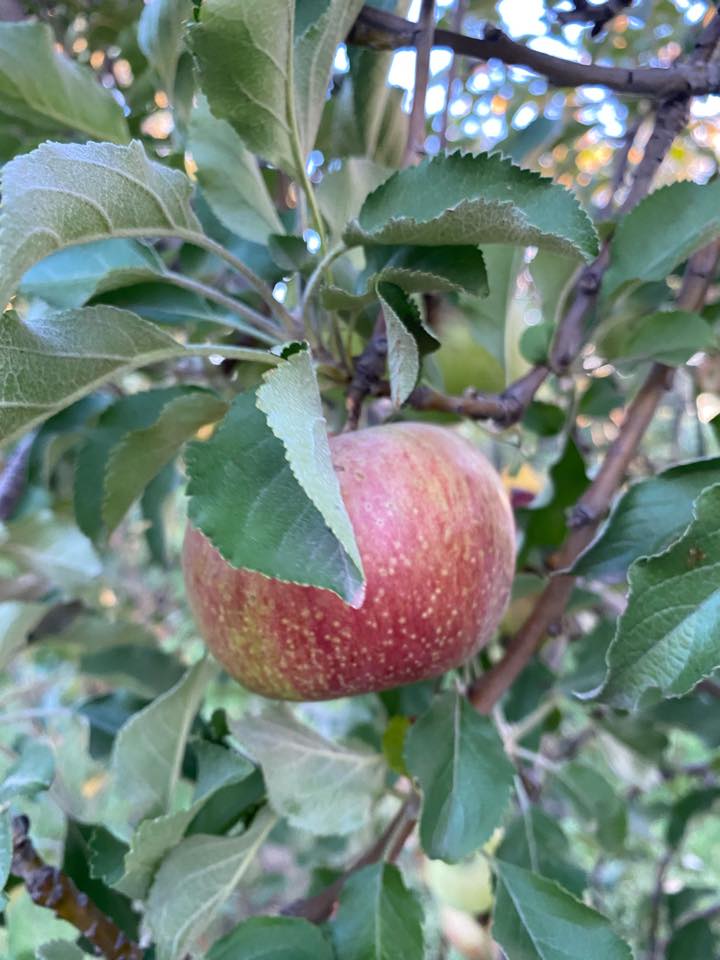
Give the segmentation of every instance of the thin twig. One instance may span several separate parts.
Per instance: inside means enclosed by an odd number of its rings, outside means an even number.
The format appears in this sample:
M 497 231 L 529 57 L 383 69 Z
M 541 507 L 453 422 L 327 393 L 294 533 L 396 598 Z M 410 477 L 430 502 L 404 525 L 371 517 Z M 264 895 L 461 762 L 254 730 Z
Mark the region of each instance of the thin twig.
M 241 260 L 221 244 L 213 240 L 208 236 L 191 231 L 174 231 L 173 235 L 203 249 L 228 263 L 246 282 L 253 289 L 257 292 L 272 312 L 288 330 L 294 330 L 294 320 L 289 312 L 280 301 L 275 299 L 272 289 Z
M 221 292 L 210 286 L 179 273 L 169 271 L 163 274 L 163 279 L 175 286 L 185 289 L 214 302 L 247 321 L 252 326 L 256 328 L 255 335 L 263 342 L 274 344 L 283 339 L 284 335 L 283 328 L 269 318 L 243 303 Z M 227 318 L 217 318 L 219 322 L 245 333 L 249 333 L 246 325 L 237 324 Z
M 553 576 L 539 598 L 529 617 L 509 643 L 502 658 L 473 684 L 469 693 L 470 700 L 480 712 L 489 712 L 522 671 L 548 632 L 558 626 L 574 585 L 574 576 L 565 572 L 592 539 L 596 528 L 610 504 L 672 378 L 672 370 L 661 364 L 654 364 L 643 385 L 629 407 L 617 437 L 611 446 L 597 475 L 572 512 L 570 519 L 570 534 L 561 548 L 551 561 L 552 567 L 560 572 Z M 682 288 L 677 301 L 679 309 L 694 311 L 701 307 L 718 261 L 718 244 L 714 242 L 695 254 L 688 263 Z
M 645 149 L 642 159 L 636 168 L 631 187 L 620 209 L 621 214 L 629 212 L 648 192 L 653 179 L 675 138 L 686 125 L 689 115 L 689 96 L 681 95 L 658 103 L 653 130 Z
M 556 57 L 531 48 L 515 41 L 491 24 L 486 24 L 483 37 L 472 37 L 441 29 L 435 29 L 433 41 L 435 46 L 444 47 L 472 59 L 484 61 L 495 58 L 508 65 L 526 68 L 546 78 L 553 86 L 564 87 L 568 86 L 597 85 L 632 96 L 647 96 L 661 100 L 682 95 L 703 96 L 720 90 L 720 65 L 713 63 L 678 63 L 668 67 L 644 67 L 628 68 L 604 66 L 593 63 L 585 64 Z M 371 6 L 366 6 L 362 10 L 348 38 L 349 43 L 381 50 L 389 50 L 415 46 L 417 25 L 403 18 Z
M 55 915 L 71 924 L 108 960 L 143 960 L 143 951 L 119 927 L 92 902 L 86 894 L 80 891 L 69 877 L 58 869 L 45 864 L 36 851 L 28 835 L 30 821 L 24 816 L 15 816 L 13 820 L 13 838 L 12 873 L 22 879 L 33 902 L 54 911 Z
M 673 849 L 668 849 L 658 863 L 654 888 L 651 898 L 647 956 L 649 960 L 660 960 L 658 952 L 658 939 L 661 916 L 661 909 L 665 893 L 664 886 L 667 873 L 674 851 Z
M 433 45 L 435 4 L 435 0 L 422 0 L 420 14 L 413 44 L 416 49 L 416 58 L 412 108 L 409 120 L 406 144 L 403 159 L 403 166 L 411 165 L 418 162 L 424 154 L 425 126 L 426 119 L 425 104 L 429 75 L 430 53 Z

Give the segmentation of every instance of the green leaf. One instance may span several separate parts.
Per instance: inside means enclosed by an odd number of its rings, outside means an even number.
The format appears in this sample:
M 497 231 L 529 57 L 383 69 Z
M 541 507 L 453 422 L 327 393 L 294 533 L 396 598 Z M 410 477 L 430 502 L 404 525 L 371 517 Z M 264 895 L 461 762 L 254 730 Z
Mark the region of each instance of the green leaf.
M 112 819 L 122 827 L 127 824 L 133 825 L 144 819 L 166 813 L 179 773 L 189 729 L 205 693 L 209 681 L 217 668 L 206 658 L 191 668 L 175 686 L 134 715 L 120 730 L 114 744 L 111 766 L 112 794 L 109 801 Z
M 190 18 L 192 11 L 192 0 L 151 0 L 143 8 L 138 21 L 138 44 L 148 61 L 156 71 L 168 96 L 172 99 L 178 62 L 183 47 L 184 31 L 184 21 Z
M 74 943 L 67 940 L 53 940 L 39 947 L 37 955 L 38 960 L 85 960 L 89 955 Z
M 281 378 L 267 380 L 261 390 L 238 395 L 222 423 L 207 442 L 189 444 L 186 455 L 190 519 L 233 566 L 257 571 L 280 580 L 327 588 L 355 606 L 363 602 L 363 577 L 356 546 L 327 451 L 326 428 L 308 358 L 301 351 L 280 365 Z M 259 408 L 261 403 L 272 420 Z
M 404 759 L 404 747 L 406 735 L 411 725 L 409 717 L 400 715 L 390 716 L 382 738 L 383 753 L 390 768 L 397 773 L 403 776 L 409 776 Z
M 582 693 L 596 689 L 601 686 L 607 671 L 606 654 L 615 632 L 615 620 L 602 620 L 590 632 L 578 638 L 578 642 L 573 645 L 574 666 L 562 679 L 561 688 L 568 693 Z
M 0 670 L 4 670 L 18 652 L 22 650 L 27 640 L 28 635 L 46 613 L 46 605 L 41 603 L 27 603 L 16 601 L 0 603 Z
M 308 154 L 314 145 L 320 124 L 337 47 L 345 39 L 356 19 L 363 4 L 363 0 L 298 0 L 295 4 L 294 45 L 294 59 L 291 90 L 295 99 L 295 113 L 303 155 Z
M 387 83 L 394 52 L 366 49 L 351 45 L 347 48 L 350 70 L 335 87 L 332 96 L 326 101 L 316 146 L 328 157 L 337 158 L 359 157 L 392 168 L 400 167 L 407 136 L 408 116 L 401 110 L 404 91 Z M 391 3 L 384 6 L 388 11 L 403 14 L 407 13 L 407 5 Z
M 583 493 L 589 484 L 583 458 L 575 442 L 571 438 L 566 444 L 562 454 L 550 469 L 552 492 L 549 501 L 522 512 L 520 516 L 525 520 L 525 535 L 521 557 L 534 546 L 545 549 L 559 546 L 567 532 L 567 512 Z
M 47 132 L 53 131 L 65 134 L 69 128 L 97 139 L 122 143 L 128 140 L 128 132 L 122 108 L 109 91 L 101 85 L 88 68 L 80 65 L 56 49 L 54 36 L 49 24 L 27 21 L 14 23 L 0 22 L 0 111 L 24 122 L 29 122 Z
M 697 184 L 690 181 L 677 182 L 655 191 L 641 202 L 621 220 L 614 234 L 611 249 L 611 263 L 603 281 L 602 295 L 607 298 L 617 293 L 631 281 L 664 281 L 676 265 L 717 235 L 720 225 L 720 181 L 716 180 L 706 184 Z
M 317 188 L 317 200 L 322 214 L 329 226 L 332 236 L 339 238 L 348 222 L 359 214 L 362 205 L 367 196 L 391 175 L 392 170 L 364 157 L 347 157 L 342 160 L 340 168 L 327 172 Z
M 0 805 L 17 797 L 33 797 L 36 793 L 49 789 L 54 777 L 54 758 L 52 750 L 45 742 L 25 736 L 18 749 L 19 757 L 10 768 L 0 786 Z
M 407 735 L 404 760 L 411 773 L 420 783 L 423 793 L 423 804 L 420 825 L 420 837 L 424 851 L 430 858 L 456 862 L 474 852 L 486 842 L 499 823 L 507 806 L 513 782 L 514 769 L 506 757 L 500 740 L 490 720 L 476 712 L 464 698 L 452 693 L 445 693 L 438 697 L 428 711 L 420 717 Z
M 405 885 L 400 871 L 393 865 L 381 862 L 363 868 L 352 874 L 343 886 L 338 910 L 331 923 L 331 932 L 337 960 L 394 960 L 401 957 L 405 960 L 423 960 L 425 953 L 423 935 L 423 910 L 417 898 Z
M 4 914 L 7 950 L 7 955 L 14 960 L 37 960 L 39 949 L 49 941 L 57 940 L 71 943 L 77 936 L 77 930 L 66 921 L 58 919 L 52 911 L 33 902 L 26 888 L 21 885 L 10 899 Z
M 720 483 L 700 493 L 694 507 L 694 518 L 684 535 L 663 554 L 635 561 L 629 571 L 629 594 L 627 608 L 619 619 L 617 632 L 608 652 L 608 673 L 600 695 L 604 701 L 632 710 L 644 692 L 655 688 L 664 696 L 682 696 L 720 664 L 720 578 Z
M 515 291 L 518 273 L 522 266 L 522 251 L 511 245 L 493 244 L 484 248 L 483 252 L 489 284 L 489 295 L 484 298 L 464 296 L 460 298 L 460 308 L 471 323 L 474 337 L 478 342 L 498 363 L 505 372 L 505 381 L 513 377 L 512 352 L 515 348 L 513 340 L 515 297 Z M 473 380 L 474 386 L 486 388 L 484 383 Z M 496 389 L 493 385 L 485 389 Z
M 439 342 L 423 323 L 418 308 L 400 287 L 387 283 L 380 283 L 377 287 L 377 292 L 386 324 L 388 363 L 393 404 L 398 407 L 405 401 L 415 387 L 419 376 L 421 352 L 426 353 L 439 348 Z
M 615 934 L 606 918 L 575 898 L 554 882 L 511 864 L 498 861 L 496 865 L 498 877 L 498 887 L 492 928 L 494 937 L 512 960 L 585 960 L 590 957 L 606 960 L 632 960 L 631 948 Z
M 153 425 L 127 434 L 114 447 L 108 457 L 104 480 L 104 493 L 102 512 L 105 528 L 109 533 L 113 531 L 134 501 L 167 464 L 173 460 L 181 446 L 197 432 L 201 426 L 219 420 L 227 410 L 227 404 L 211 393 L 202 390 L 173 398 L 164 406 Z
M 95 303 L 103 303 L 133 312 L 150 322 L 176 327 L 185 325 L 196 326 L 203 325 L 202 330 L 208 329 L 207 325 L 220 325 L 225 323 L 226 317 L 225 312 L 193 292 L 162 282 L 146 282 L 105 292 L 96 298 Z M 232 325 L 257 337 L 259 332 L 249 325 L 245 326 L 240 317 L 232 316 Z
M 699 918 L 674 931 L 666 947 L 665 960 L 687 960 L 692 957 L 712 957 L 718 954 L 718 939 L 707 919 Z
M 37 297 L 56 307 L 69 308 L 81 306 L 93 297 L 106 291 L 132 285 L 141 281 L 155 279 L 164 272 L 164 264 L 152 247 L 121 237 L 78 245 L 52 254 L 33 266 L 22 278 L 19 290 L 26 296 Z
M 435 248 L 401 246 L 366 248 L 366 269 L 358 276 L 354 293 L 334 284 L 323 289 L 322 301 L 329 309 L 358 310 L 377 301 L 377 285 L 381 281 L 395 284 L 406 292 L 428 292 L 473 293 L 480 296 L 487 295 L 487 280 L 483 253 L 477 247 L 439 247 Z
M 639 557 L 660 553 L 682 534 L 692 519 L 693 502 L 703 489 L 720 480 L 720 456 L 682 463 L 663 471 L 656 476 L 633 484 L 617 501 L 607 522 L 597 537 L 575 563 L 572 569 L 575 574 L 595 579 L 614 580 L 624 577 L 628 566 Z
M 716 787 L 703 787 L 690 791 L 681 797 L 673 804 L 666 829 L 666 839 L 668 846 L 674 849 L 678 848 L 684 839 L 689 823 L 693 817 L 709 812 L 720 798 L 720 790 Z
M 104 649 L 95 650 L 82 656 L 79 663 L 81 673 L 104 678 L 106 681 L 142 696 L 153 698 L 159 695 L 178 682 L 183 672 L 180 662 L 174 657 L 153 646 L 131 643 L 124 643 Z
M 46 509 L 26 513 L 6 527 L 6 539 L 0 538 L 0 551 L 10 554 L 24 566 L 46 578 L 53 584 L 69 592 L 83 587 L 102 572 L 102 565 L 90 542 L 70 520 L 56 516 Z
M 566 296 L 571 287 L 572 282 L 577 271 L 577 265 L 566 258 L 560 258 L 550 251 L 539 250 L 529 265 L 529 269 L 536 288 L 540 296 L 543 318 L 544 322 L 554 327 L 562 313 Z
M 252 917 L 236 927 L 228 934 L 214 943 L 206 956 L 206 960 L 237 960 L 241 957 L 245 960 L 333 960 L 330 945 L 318 928 L 306 920 L 293 917 Z
M 712 345 L 715 339 L 712 327 L 700 314 L 679 310 L 667 310 L 643 315 L 634 321 L 625 321 L 614 326 L 598 343 L 598 351 L 621 369 L 643 361 L 652 360 L 674 366 L 683 364 L 695 353 L 706 349 Z
M 424 161 L 417 166 L 397 172 L 367 198 L 357 219 L 350 222 L 345 235 L 348 242 L 357 244 L 472 245 L 490 243 L 532 244 L 565 256 L 591 258 L 597 251 L 597 238 L 591 222 L 570 192 L 531 172 L 517 167 L 497 155 L 456 153 Z
M 41 319 L 21 321 L 13 312 L 3 316 L 0 325 L 0 441 L 5 442 L 25 432 L 38 423 L 92 391 L 115 376 L 144 365 L 184 354 L 185 348 L 166 333 L 131 313 L 107 306 L 96 306 L 49 315 Z
M 519 345 L 523 358 L 533 365 L 539 365 L 547 363 L 554 334 L 554 326 L 544 320 L 543 322 L 526 328 L 521 335 Z
M 193 186 L 184 173 L 148 160 L 141 143 L 134 141 L 126 147 L 105 143 L 67 144 L 45 143 L 32 152 L 16 157 L 2 169 L 3 206 L 0 222 L 0 307 L 10 299 L 24 273 L 34 264 L 58 250 L 72 245 L 114 237 L 170 236 L 190 238 L 203 232 L 189 204 Z
M 241 782 L 251 775 L 254 769 L 251 763 L 233 751 L 202 741 L 194 746 L 198 762 L 198 779 L 192 803 L 185 809 L 142 821 L 133 834 L 129 848 L 124 857 L 122 875 L 113 879 L 112 886 L 132 898 L 144 899 L 151 884 L 153 876 L 163 858 L 180 842 L 188 827 L 209 800 L 227 786 Z
M 75 515 L 81 530 L 93 540 L 98 540 L 105 531 L 104 501 L 107 495 L 106 482 L 109 478 L 108 464 L 113 451 L 126 438 L 157 423 L 167 405 L 186 394 L 185 388 L 177 386 L 147 390 L 123 397 L 104 411 L 99 418 L 96 427 L 90 431 L 76 458 L 74 493 Z M 130 502 L 134 499 L 138 491 L 133 487 L 134 494 Z
M 190 28 L 190 41 L 199 69 L 201 85 L 215 116 L 229 121 L 250 150 L 300 179 L 304 176 L 305 157 L 313 147 L 325 99 L 336 47 L 345 37 L 362 5 L 362 0 L 305 0 L 297 5 L 291 0 L 244 0 L 241 10 L 233 0 L 206 0 L 199 9 L 198 22 Z
M 251 865 L 259 848 L 276 822 L 274 817 L 266 813 L 261 813 L 246 832 L 238 837 L 214 837 L 198 835 L 187 838 L 172 850 L 159 869 L 149 895 L 145 917 L 146 922 L 154 936 L 157 960 L 174 960 L 194 951 L 197 942 L 213 920 L 219 909 L 238 884 Z
M 309 275 L 318 263 L 317 256 L 309 251 L 306 243 L 302 236 L 296 235 L 274 234 L 268 237 L 268 251 L 275 263 L 285 272 L 299 272 L 305 275 Z
M 525 815 L 520 815 L 509 824 L 497 853 L 500 860 L 528 869 L 534 869 L 542 876 L 555 881 L 576 896 L 581 897 L 588 882 L 585 873 L 570 860 L 572 856 L 568 839 L 559 823 L 537 806 L 531 806 Z
M 594 768 L 577 760 L 566 765 L 554 780 L 559 791 L 569 798 L 576 808 L 583 827 L 592 828 L 596 831 L 599 843 L 608 850 L 615 851 L 622 850 L 627 831 L 627 810 L 624 798 L 618 795 L 608 780 Z
M 148 526 L 145 532 L 145 538 L 152 562 L 162 566 L 169 566 L 169 559 L 165 525 L 165 508 L 168 500 L 179 481 L 179 475 L 174 463 L 170 463 L 149 483 L 142 495 L 140 502 L 141 514 Z
M 238 135 L 230 124 L 212 115 L 205 99 L 201 97 L 191 114 L 188 147 L 198 168 L 196 175 L 208 203 L 218 219 L 238 236 L 257 243 L 266 243 L 270 234 L 282 234 L 283 227 L 267 189 L 256 159 L 246 148 Z
M 260 716 L 244 719 L 232 725 L 232 730 L 244 752 L 248 753 L 262 768 L 270 801 L 276 812 L 292 824 L 319 836 L 347 834 L 358 829 L 369 820 L 373 801 L 382 789 L 385 771 L 383 756 L 361 747 L 350 748 L 330 741 L 300 722 L 287 707 L 276 705 L 265 710 Z

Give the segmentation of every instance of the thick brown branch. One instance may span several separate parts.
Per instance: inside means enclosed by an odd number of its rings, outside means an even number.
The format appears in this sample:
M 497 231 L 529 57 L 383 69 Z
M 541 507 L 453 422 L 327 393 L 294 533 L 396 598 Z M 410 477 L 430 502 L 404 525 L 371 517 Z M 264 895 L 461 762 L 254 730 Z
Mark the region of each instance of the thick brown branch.
M 416 49 L 416 60 L 412 107 L 408 127 L 407 140 L 403 158 L 403 166 L 411 165 L 418 162 L 424 154 L 425 128 L 426 117 L 425 104 L 429 75 L 430 55 L 433 43 L 434 28 L 435 0 L 422 0 L 421 10 L 413 44 Z
M 575 507 L 570 518 L 571 533 L 552 561 L 552 566 L 559 571 L 567 570 L 591 540 L 595 530 L 621 483 L 660 401 L 671 381 L 673 371 L 661 364 L 654 364 L 642 387 L 630 405 L 618 434 L 593 482 Z M 558 627 L 574 585 L 574 576 L 560 571 L 552 577 L 527 620 L 509 643 L 501 660 L 476 681 L 469 692 L 470 701 L 480 712 L 489 712 L 522 671 L 547 634 Z M 682 288 L 677 300 L 679 309 L 696 310 L 701 307 L 718 261 L 718 244 L 714 242 L 694 255 L 688 263 Z
M 449 413 L 477 420 L 491 420 L 501 427 L 506 427 L 518 422 L 524 414 L 540 386 L 550 373 L 546 366 L 536 366 L 500 394 L 483 393 L 475 390 L 468 390 L 461 396 L 446 395 L 426 385 L 421 385 L 413 391 L 408 400 L 409 405 L 419 410 L 430 410 Z
M 621 93 L 637 96 L 647 96 L 663 100 L 685 95 L 706 95 L 720 89 L 720 64 L 687 61 L 667 68 L 655 67 L 621 68 L 573 62 L 537 51 L 513 40 L 495 26 L 486 25 L 483 37 L 471 37 L 441 29 L 434 31 L 433 45 L 447 47 L 456 53 L 478 60 L 498 59 L 509 65 L 524 67 L 545 77 L 552 85 L 560 87 L 587 85 L 599 85 Z M 416 46 L 417 24 L 368 5 L 363 8 L 348 38 L 348 43 L 385 50 Z
M 586 338 L 587 321 L 595 307 L 604 275 L 610 264 L 610 247 L 606 242 L 595 261 L 584 268 L 579 277 L 575 287 L 575 295 L 569 308 L 558 325 L 550 356 L 550 366 L 557 373 L 565 372 L 576 358 Z M 676 137 L 686 125 L 689 113 L 689 96 L 683 95 L 662 102 L 657 106 L 654 126 L 642 158 L 635 171 L 631 185 L 619 211 L 622 215 L 628 213 L 649 191 L 656 173 Z M 718 40 L 714 26 L 720 24 L 720 18 L 715 17 L 703 31 L 700 39 L 689 59 L 696 63 L 703 57 L 709 57 Z
M 377 862 L 384 858 L 391 863 L 397 858 L 415 826 L 417 814 L 417 797 L 414 795 L 405 802 L 380 836 L 343 874 L 316 895 L 290 904 L 281 911 L 285 915 L 304 917 L 314 923 L 322 923 L 330 916 L 345 883 L 352 874 L 364 867 Z
M 657 108 L 654 127 L 645 149 L 642 159 L 636 168 L 631 187 L 621 207 L 621 213 L 628 213 L 648 192 L 652 181 L 655 175 L 671 146 L 673 141 L 686 125 L 689 115 L 689 97 L 685 95 L 659 103 Z
M 44 863 L 36 851 L 28 835 L 29 823 L 27 817 L 20 816 L 13 818 L 13 840 L 12 873 L 22 879 L 33 902 L 53 911 L 56 916 L 70 923 L 108 960 L 142 960 L 143 952 L 138 945 L 129 940 L 126 934 L 76 887 L 73 881 L 59 870 Z

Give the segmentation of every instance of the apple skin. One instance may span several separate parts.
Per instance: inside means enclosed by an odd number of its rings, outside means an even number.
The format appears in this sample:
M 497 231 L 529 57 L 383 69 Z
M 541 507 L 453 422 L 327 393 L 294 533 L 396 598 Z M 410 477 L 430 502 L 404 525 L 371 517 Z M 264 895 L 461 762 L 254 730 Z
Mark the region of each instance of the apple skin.
M 250 570 L 232 568 L 199 531 L 189 524 L 182 553 L 187 596 L 200 631 L 212 653 L 235 679 L 251 690 L 277 700 L 321 700 L 385 689 L 438 675 L 464 662 L 491 638 L 505 610 L 514 573 L 514 523 L 507 497 L 496 471 L 476 448 L 450 430 L 422 423 L 400 423 L 330 437 L 331 454 L 363 562 L 367 583 L 363 605 L 355 610 L 327 590 L 279 581 Z

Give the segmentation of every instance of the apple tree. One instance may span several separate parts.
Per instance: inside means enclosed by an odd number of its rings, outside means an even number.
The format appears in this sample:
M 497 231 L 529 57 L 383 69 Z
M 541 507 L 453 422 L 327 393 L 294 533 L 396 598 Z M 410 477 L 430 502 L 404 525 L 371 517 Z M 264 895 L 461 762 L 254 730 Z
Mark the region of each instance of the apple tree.
M 0 0 L 0 667 L 0 952 L 15 960 L 187 960 L 473 960 L 689 960 L 720 955 L 720 713 L 720 179 L 720 16 L 711 2 L 459 0 Z

